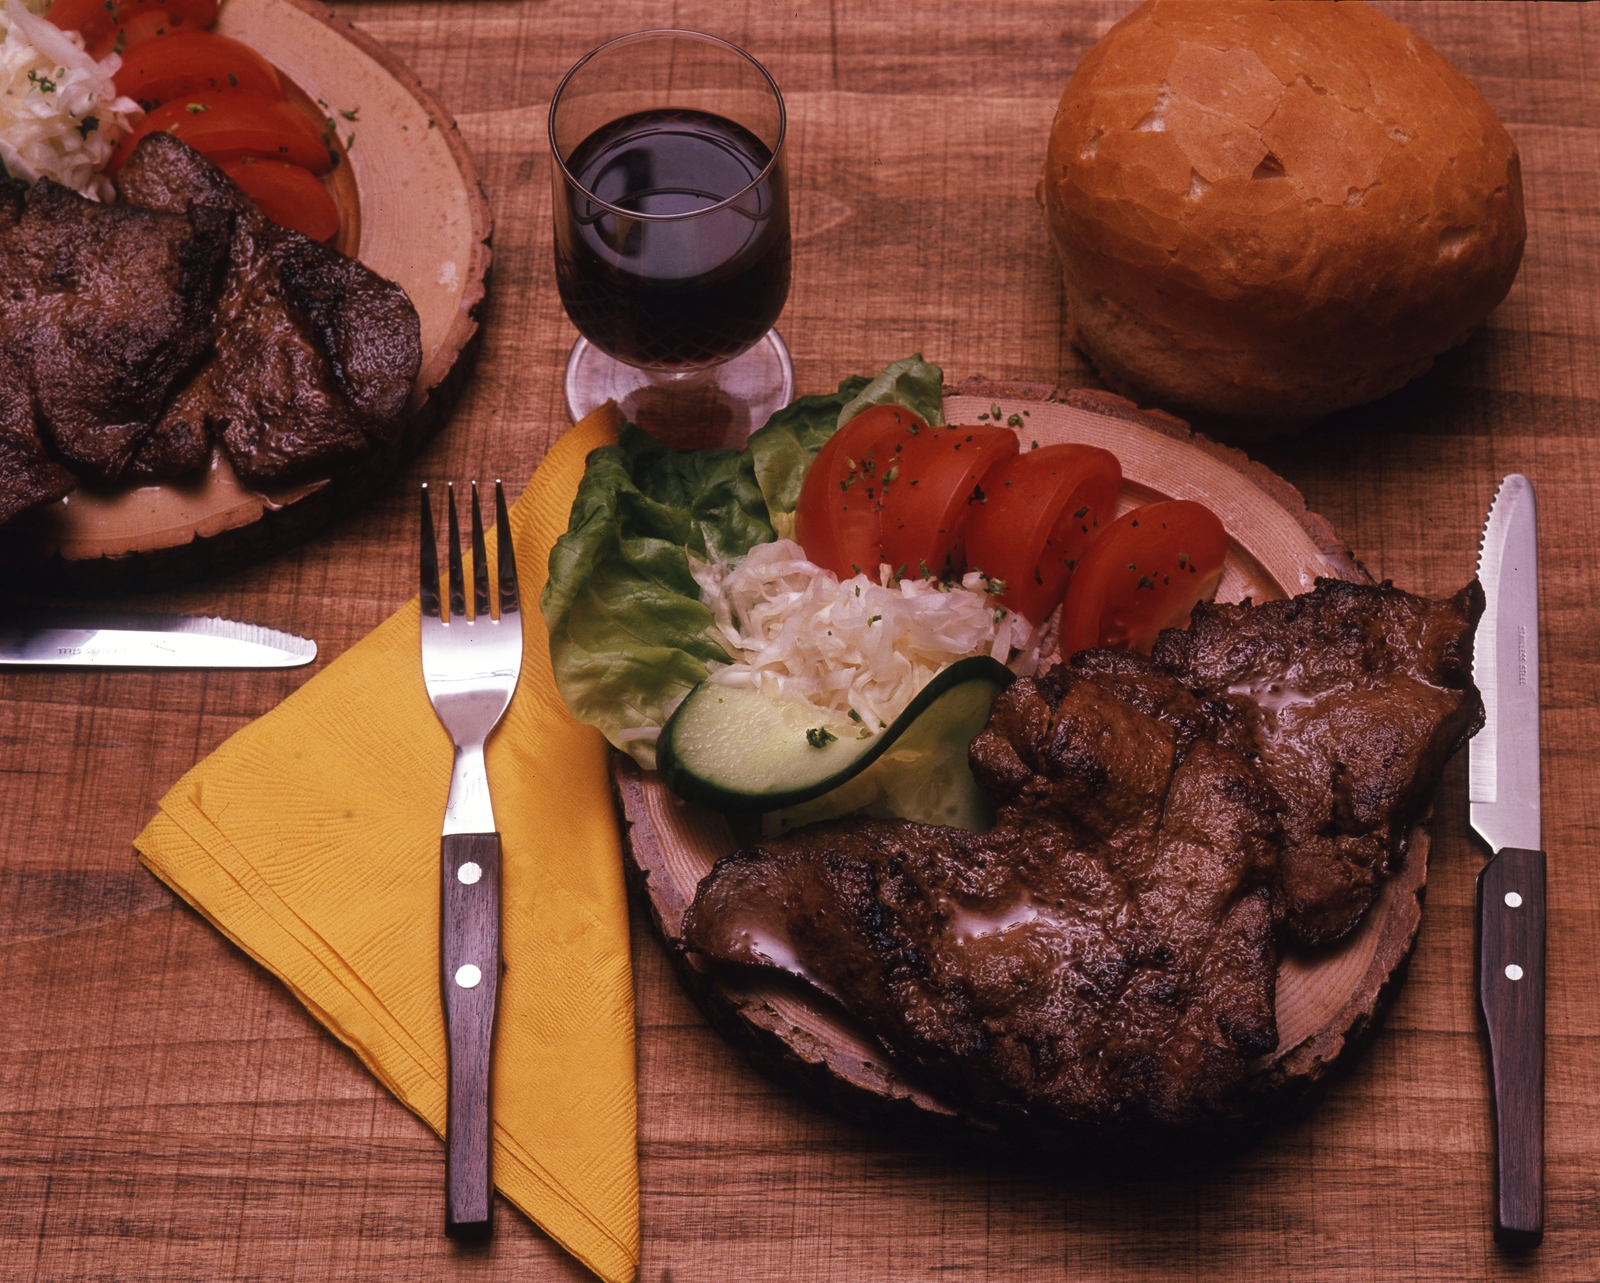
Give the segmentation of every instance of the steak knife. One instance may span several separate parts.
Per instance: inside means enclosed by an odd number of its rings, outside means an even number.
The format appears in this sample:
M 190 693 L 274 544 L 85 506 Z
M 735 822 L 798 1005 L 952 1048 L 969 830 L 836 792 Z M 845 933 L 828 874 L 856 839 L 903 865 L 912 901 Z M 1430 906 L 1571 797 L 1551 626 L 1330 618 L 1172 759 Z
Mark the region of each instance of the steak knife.
M 1471 824 L 1493 853 L 1477 881 L 1478 1001 L 1490 1048 L 1496 1136 L 1495 1238 L 1506 1247 L 1530 1248 L 1541 1242 L 1543 1230 L 1545 887 L 1546 857 L 1541 845 L 1537 547 L 1534 491 L 1527 477 L 1515 473 L 1503 479 L 1486 522 L 1478 570 L 1488 603 L 1475 637 L 1473 675 L 1484 702 L 1486 722 L 1469 747 L 1469 800 Z
M 0 666 L 110 667 L 123 668 L 289 668 L 308 664 L 317 657 L 316 642 L 269 628 L 222 619 L 176 615 L 30 613 L 0 617 Z

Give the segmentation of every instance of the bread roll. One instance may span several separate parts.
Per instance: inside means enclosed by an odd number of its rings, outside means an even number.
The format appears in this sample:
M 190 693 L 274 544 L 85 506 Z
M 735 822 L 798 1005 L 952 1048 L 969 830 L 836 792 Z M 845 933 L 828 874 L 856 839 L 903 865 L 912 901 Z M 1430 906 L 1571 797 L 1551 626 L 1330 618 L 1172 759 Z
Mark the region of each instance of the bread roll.
M 1463 341 L 1507 293 L 1521 259 L 1525 226 L 1517 147 L 1473 85 L 1417 34 L 1359 3 L 1169 2 L 1149 0 L 1113 27 L 1086 56 L 1060 100 L 1041 186 L 1049 230 L 1065 272 L 1069 335 L 1114 387 L 1173 410 L 1253 421 L 1256 436 L 1387 394 L 1428 369 L 1438 354 Z

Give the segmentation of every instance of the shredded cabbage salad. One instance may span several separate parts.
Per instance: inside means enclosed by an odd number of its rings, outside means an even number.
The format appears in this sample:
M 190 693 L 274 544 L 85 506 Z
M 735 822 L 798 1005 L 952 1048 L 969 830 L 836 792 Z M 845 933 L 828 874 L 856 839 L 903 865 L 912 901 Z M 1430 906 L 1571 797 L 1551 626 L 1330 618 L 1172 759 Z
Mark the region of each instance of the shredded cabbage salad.
M 1043 628 L 998 605 L 981 573 L 969 572 L 958 586 L 908 578 L 892 584 L 888 566 L 880 568 L 881 583 L 862 575 L 843 581 L 807 560 L 799 543 L 780 540 L 754 546 L 746 555 L 715 564 L 690 556 L 690 569 L 716 622 L 708 632 L 735 658 L 731 664 L 709 662 L 710 680 L 726 686 L 747 687 L 852 717 L 873 733 L 891 724 L 933 676 L 960 658 L 986 653 L 1024 676 L 1037 670 Z
M 114 53 L 98 63 L 86 53 L 79 33 L 62 31 L 15 0 L 6 0 L 0 22 L 0 159 L 12 176 L 32 183 L 45 176 L 90 198 L 108 202 L 115 198 L 111 182 L 101 172 L 120 138 L 143 113 L 137 102 L 117 95 L 112 81 L 122 62 Z

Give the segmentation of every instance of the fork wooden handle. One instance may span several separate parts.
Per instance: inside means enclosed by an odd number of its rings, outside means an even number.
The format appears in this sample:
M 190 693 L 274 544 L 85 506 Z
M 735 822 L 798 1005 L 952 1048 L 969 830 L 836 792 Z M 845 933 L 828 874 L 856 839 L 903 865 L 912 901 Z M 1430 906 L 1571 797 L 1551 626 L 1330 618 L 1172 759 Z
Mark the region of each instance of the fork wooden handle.
M 1477 879 L 1479 1003 L 1489 1040 L 1496 1130 L 1495 1237 L 1503 1246 L 1526 1249 L 1541 1242 L 1543 1227 L 1545 884 L 1545 853 L 1507 847 L 1491 859 Z
M 500 973 L 500 915 L 501 845 L 498 833 L 445 835 L 441 843 L 441 985 L 449 1054 L 448 1111 L 446 1138 L 446 1234 L 459 1239 L 486 1239 L 492 1231 L 492 1163 L 491 1060 Z

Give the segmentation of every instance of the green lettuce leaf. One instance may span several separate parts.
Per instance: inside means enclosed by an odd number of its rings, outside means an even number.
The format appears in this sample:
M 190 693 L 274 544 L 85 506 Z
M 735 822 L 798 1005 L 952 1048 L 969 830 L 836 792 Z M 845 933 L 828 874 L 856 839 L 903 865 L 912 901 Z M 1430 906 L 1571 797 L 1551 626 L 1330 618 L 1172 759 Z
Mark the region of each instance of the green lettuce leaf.
M 863 411 L 875 405 L 894 404 L 910 410 L 932 427 L 945 426 L 942 404 L 942 368 L 925 362 L 920 352 L 889 365 L 838 412 L 837 426 L 842 426 Z
M 556 683 L 573 715 L 599 728 L 615 746 L 630 752 L 648 768 L 654 765 L 654 738 L 629 736 L 628 731 L 661 726 L 684 695 L 707 676 L 707 660 L 728 661 L 728 656 L 708 633 L 714 621 L 689 570 L 688 551 L 706 560 L 733 557 L 775 537 L 747 450 L 671 451 L 630 423 L 623 426 L 618 445 L 590 453 L 567 530 L 551 550 L 548 581 L 540 605 L 548 628 Z
M 870 406 L 894 403 L 910 410 L 932 426 L 943 426 L 942 393 L 942 369 L 924 361 L 920 353 L 893 363 L 874 379 L 856 376 L 843 380 L 835 394 L 803 397 L 776 412 L 750 440 L 756 476 L 779 538 L 793 538 L 793 515 L 808 467 L 837 429 Z
M 898 404 L 939 425 L 942 372 L 918 355 L 892 364 L 876 378 L 848 377 L 832 395 L 802 397 L 773 415 L 744 450 L 673 451 L 632 424 L 623 424 L 617 444 L 590 453 L 567 530 L 553 546 L 540 607 L 548 629 L 556 685 L 573 716 L 600 729 L 610 742 L 653 770 L 655 734 L 685 695 L 708 675 L 707 663 L 730 660 L 710 633 L 714 620 L 689 569 L 689 554 L 711 561 L 740 556 L 757 544 L 792 535 L 794 511 L 809 464 L 841 424 L 872 404 Z
M 870 384 L 865 376 L 853 376 L 842 381 L 835 394 L 803 396 L 773 414 L 765 426 L 750 437 L 750 449 L 756 478 L 779 538 L 793 538 L 793 515 L 805 476 L 816 455 L 839 427 L 839 412 Z

